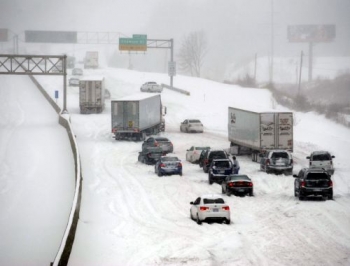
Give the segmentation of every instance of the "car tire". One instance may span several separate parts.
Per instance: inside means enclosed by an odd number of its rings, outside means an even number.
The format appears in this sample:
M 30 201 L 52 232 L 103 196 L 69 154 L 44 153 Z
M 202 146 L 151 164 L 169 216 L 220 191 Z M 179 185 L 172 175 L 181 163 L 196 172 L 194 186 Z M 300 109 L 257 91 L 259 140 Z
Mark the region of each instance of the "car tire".
M 198 214 L 197 213 L 197 217 L 196 221 L 199 226 L 200 224 L 201 226 L 202 222 L 199 218 Z
M 212 185 L 213 184 L 213 180 L 211 178 L 209 174 L 208 179 L 209 185 Z
M 183 175 L 181 171 L 179 174 L 181 177 Z
M 328 196 L 328 200 L 333 200 L 333 191 L 329 193 Z
M 161 171 L 158 170 L 158 177 L 161 177 L 162 175 Z
M 297 197 L 298 195 L 296 189 L 294 187 L 294 196 Z
M 191 220 L 194 220 L 192 214 L 191 209 L 190 211 L 190 216 Z
M 223 186 L 221 186 L 222 190 L 222 194 L 226 194 L 225 193 Z
M 300 195 L 300 192 L 299 195 L 299 200 L 302 201 L 304 200 L 304 196 Z
M 248 194 L 250 197 L 254 196 L 253 191 L 250 191 L 252 192 L 248 192 L 250 193 Z
M 231 223 L 231 220 L 229 219 L 225 219 L 225 223 L 228 225 L 232 224 Z

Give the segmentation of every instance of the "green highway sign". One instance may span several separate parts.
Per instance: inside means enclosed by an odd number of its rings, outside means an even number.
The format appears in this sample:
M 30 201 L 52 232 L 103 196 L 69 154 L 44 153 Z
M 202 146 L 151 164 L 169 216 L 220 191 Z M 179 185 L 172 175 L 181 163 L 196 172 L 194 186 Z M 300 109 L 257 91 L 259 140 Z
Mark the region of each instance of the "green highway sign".
M 119 38 L 119 44 L 122 45 L 145 45 L 147 44 L 147 40 L 146 39 L 142 39 L 126 38 Z
M 141 34 L 133 34 L 133 39 L 147 39 L 147 35 Z

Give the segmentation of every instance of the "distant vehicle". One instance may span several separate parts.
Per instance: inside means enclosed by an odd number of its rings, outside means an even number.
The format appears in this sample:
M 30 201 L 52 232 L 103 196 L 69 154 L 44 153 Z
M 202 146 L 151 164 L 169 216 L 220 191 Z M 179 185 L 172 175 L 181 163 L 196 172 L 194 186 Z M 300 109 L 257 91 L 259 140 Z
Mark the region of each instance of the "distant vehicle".
M 67 56 L 66 63 L 67 68 L 70 69 L 74 68 L 75 64 L 75 57 L 71 56 Z
M 95 69 L 99 67 L 99 58 L 98 51 L 87 51 L 85 55 L 84 62 L 84 68 L 86 69 L 91 68 Z
M 140 89 L 141 92 L 152 92 L 161 93 L 163 89 L 161 85 L 160 85 L 155 82 L 147 82 L 143 84 Z
M 144 147 L 140 153 L 139 151 L 138 160 L 138 161 L 144 163 L 144 164 L 153 165 L 160 159 L 163 154 L 163 151 L 161 147 Z
M 203 221 L 208 222 L 218 221 L 219 222 L 224 222 L 229 225 L 231 221 L 230 216 L 230 207 L 226 204 L 224 200 L 220 195 L 212 194 L 204 195 L 197 198 L 194 202 L 190 202 L 191 206 L 190 211 L 190 215 L 191 219 L 196 221 L 200 225 Z
M 79 86 L 80 80 L 77 78 L 70 78 L 69 81 L 69 86 Z
M 332 159 L 336 157 L 334 156 L 332 156 L 329 152 L 325 151 L 315 151 L 311 153 L 311 155 L 306 157 L 308 160 L 309 158 L 309 167 L 312 168 L 322 168 L 326 170 L 330 175 L 333 175 L 335 170 L 334 169 L 333 165 L 333 161 Z
M 191 148 L 187 150 L 186 155 L 186 160 L 192 163 L 199 163 L 199 160 L 201 152 L 204 150 L 210 149 L 210 147 L 203 147 L 195 146 L 191 146 Z
M 203 170 L 205 173 L 208 173 L 209 167 L 213 159 L 229 159 L 229 155 L 223 150 L 206 150 L 203 156 L 203 160 L 202 164 Z
M 208 181 L 210 185 L 216 182 L 220 184 L 224 181 L 227 176 L 232 174 L 233 172 L 233 167 L 230 159 L 213 159 L 209 167 L 208 174 Z
M 166 114 L 166 107 L 162 106 L 161 94 L 151 95 L 143 93 L 138 93 L 133 95 L 129 95 L 116 100 L 111 100 L 111 130 L 116 140 L 121 140 L 125 139 L 141 141 L 150 135 L 155 135 L 165 130 L 165 120 L 163 116 Z
M 222 188 L 222 192 L 223 194 L 227 194 L 229 196 L 232 194 L 242 194 L 240 195 L 248 194 L 249 196 L 253 196 L 253 183 L 251 179 L 246 175 L 230 175 L 225 178 L 225 181 L 221 184 Z
M 155 167 L 155 173 L 160 177 L 164 175 L 170 175 L 177 174 L 181 176 L 182 176 L 182 165 L 181 161 L 178 157 L 169 155 L 165 156 L 163 156 L 156 162 Z
M 181 132 L 185 132 L 189 133 L 192 132 L 203 133 L 203 125 L 200 120 L 196 119 L 187 119 L 182 122 L 181 121 L 180 130 Z
M 258 162 L 260 154 L 270 150 L 279 149 L 293 152 L 293 112 L 280 112 L 273 110 L 269 111 L 263 110 L 259 111 L 245 110 L 232 107 L 228 107 L 228 139 L 230 142 L 230 154 L 251 154 L 252 158 L 252 161 Z
M 168 138 L 164 137 L 154 136 L 156 137 L 151 136 L 142 143 L 142 149 L 144 149 L 146 147 L 161 147 L 163 152 L 163 154 L 172 153 L 173 151 L 173 145 L 171 141 Z
M 265 171 L 267 173 L 271 173 L 280 174 L 284 173 L 286 175 L 291 175 L 293 172 L 293 161 L 292 154 L 289 152 L 285 150 L 271 150 L 264 153 L 266 154 L 261 154 L 260 169 L 261 171 Z
M 88 78 L 81 79 L 79 85 L 79 95 L 80 113 L 83 114 L 100 113 L 104 110 L 105 106 L 105 95 L 104 97 L 105 89 L 105 82 L 104 77 L 86 77 Z
M 295 178 L 294 189 L 294 193 L 295 197 L 299 197 L 299 200 L 303 200 L 305 198 L 309 196 L 320 196 L 325 197 L 332 201 L 333 197 L 333 183 L 330 176 L 327 171 L 323 169 L 311 168 L 304 168 L 299 171 L 298 175 L 293 175 Z
M 83 75 L 83 70 L 79 68 L 74 68 L 72 71 L 72 75 L 79 76 Z

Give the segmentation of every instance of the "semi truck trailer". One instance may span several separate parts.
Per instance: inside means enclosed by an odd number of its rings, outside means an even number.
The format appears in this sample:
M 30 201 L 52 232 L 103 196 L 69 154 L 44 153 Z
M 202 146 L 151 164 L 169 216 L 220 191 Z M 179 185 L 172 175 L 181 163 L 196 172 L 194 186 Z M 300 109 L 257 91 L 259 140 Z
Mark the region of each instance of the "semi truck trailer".
M 104 110 L 105 106 L 105 83 L 103 77 L 87 77 L 89 78 L 84 78 L 79 81 L 79 96 L 80 110 L 81 114 L 100 113 Z
M 265 153 L 266 151 L 276 149 L 286 150 L 293 152 L 293 112 L 281 112 L 273 110 L 255 111 L 245 110 L 232 107 L 228 107 L 228 139 L 230 142 L 230 149 L 231 153 L 239 155 L 245 152 L 251 153 L 253 161 L 258 161 L 259 154 Z
M 154 95 L 150 95 L 146 93 L 141 93 L 133 95 L 127 96 L 120 99 L 111 101 L 111 122 L 112 132 L 116 140 L 126 139 L 139 140 L 137 141 L 145 140 L 146 136 L 156 134 L 165 130 L 165 122 L 163 117 L 166 113 L 166 108 L 162 106 L 161 97 L 159 94 Z

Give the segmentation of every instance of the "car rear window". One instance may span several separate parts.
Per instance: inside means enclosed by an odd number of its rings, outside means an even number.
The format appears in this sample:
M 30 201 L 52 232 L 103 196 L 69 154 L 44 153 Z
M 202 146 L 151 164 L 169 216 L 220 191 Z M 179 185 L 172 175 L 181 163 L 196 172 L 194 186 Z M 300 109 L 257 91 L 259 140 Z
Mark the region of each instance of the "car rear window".
M 234 181 L 239 180 L 243 180 L 250 181 L 250 178 L 248 176 L 244 175 L 241 175 L 237 176 L 230 176 L 230 180 Z
M 207 150 L 210 148 L 208 147 L 195 147 L 196 150 Z
M 223 204 L 225 203 L 223 199 L 222 198 L 218 198 L 216 199 L 203 199 L 204 204 Z
M 190 123 L 201 123 L 200 120 L 189 120 Z
M 178 161 L 180 160 L 176 157 L 165 157 L 164 156 L 163 161 Z
M 288 153 L 282 152 L 273 152 L 271 158 L 274 159 L 280 158 L 284 158 L 288 159 L 289 157 Z
M 227 161 L 218 161 L 214 162 L 214 165 L 217 167 L 228 168 L 230 167 L 230 163 Z
M 170 141 L 166 138 L 157 138 L 154 140 L 161 142 Z
M 313 155 L 312 160 L 315 161 L 327 161 L 331 160 L 331 156 L 328 154 L 316 154 L 318 155 Z
M 212 151 L 211 153 L 210 151 L 209 158 L 220 158 L 218 159 L 222 158 L 226 158 L 226 156 L 225 152 L 221 151 Z
M 329 179 L 328 175 L 323 173 L 310 173 L 308 174 L 306 179 L 311 180 Z

